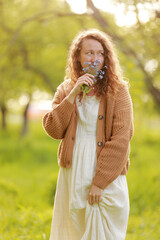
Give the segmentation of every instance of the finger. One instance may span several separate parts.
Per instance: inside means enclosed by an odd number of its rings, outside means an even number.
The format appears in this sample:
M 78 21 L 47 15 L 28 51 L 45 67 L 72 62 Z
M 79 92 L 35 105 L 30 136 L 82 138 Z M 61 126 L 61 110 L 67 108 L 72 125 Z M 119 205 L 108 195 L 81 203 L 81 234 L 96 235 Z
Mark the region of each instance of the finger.
M 89 74 L 84 74 L 86 75 L 82 75 L 82 76 L 78 78 L 81 79 L 86 79 L 94 83 L 94 79 L 95 77 L 93 75 Z
M 84 84 L 85 81 L 85 85 L 87 82 L 87 85 L 93 85 L 94 83 L 94 82 L 91 78 L 87 77 L 80 79 L 80 81 L 78 81 L 78 83 L 83 84 Z
M 95 83 L 91 78 L 89 78 L 89 82 L 91 86 Z
M 91 198 L 92 202 L 92 204 L 94 204 L 96 200 L 96 197 L 94 193 Z
M 88 201 L 91 206 L 93 203 L 93 202 L 91 198 L 89 198 Z
M 76 84 L 78 84 L 78 86 L 85 84 L 85 85 L 90 86 L 89 82 L 88 82 L 85 80 L 81 81 L 80 81 Z
M 80 84 L 82 85 L 85 85 L 90 86 L 90 83 L 86 81 L 84 81 Z
M 96 195 L 94 194 L 92 194 L 92 198 L 95 202 Z
M 82 76 L 88 76 L 92 78 L 95 78 L 95 76 L 91 74 L 87 73 Z
M 89 193 L 89 204 L 92 205 L 93 205 L 94 201 L 92 193 Z
M 97 194 L 95 197 L 95 202 L 98 203 L 99 201 L 99 196 Z

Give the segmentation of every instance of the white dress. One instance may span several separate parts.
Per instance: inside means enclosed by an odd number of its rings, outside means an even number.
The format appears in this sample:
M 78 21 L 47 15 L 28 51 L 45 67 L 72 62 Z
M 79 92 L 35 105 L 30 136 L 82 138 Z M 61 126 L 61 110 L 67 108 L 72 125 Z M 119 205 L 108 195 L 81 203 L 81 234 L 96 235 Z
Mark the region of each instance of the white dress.
M 90 205 L 87 200 L 95 172 L 97 160 L 96 153 L 96 136 L 97 118 L 100 100 L 95 96 L 88 96 L 82 99 L 81 105 L 77 98 L 76 101 L 79 114 L 79 118 L 77 127 L 75 144 L 73 149 L 72 166 L 68 169 L 60 167 L 58 177 L 53 212 L 52 224 L 51 227 L 50 240 L 125 240 L 129 213 L 129 199 L 127 181 L 125 175 L 121 175 L 105 188 L 102 193 L 102 197 L 101 202 Z

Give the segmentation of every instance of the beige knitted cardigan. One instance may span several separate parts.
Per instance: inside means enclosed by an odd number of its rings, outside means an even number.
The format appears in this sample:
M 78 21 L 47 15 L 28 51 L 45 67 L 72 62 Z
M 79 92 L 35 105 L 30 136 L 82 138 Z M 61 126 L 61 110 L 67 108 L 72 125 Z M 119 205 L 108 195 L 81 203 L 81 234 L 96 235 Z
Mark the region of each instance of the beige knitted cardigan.
M 99 111 L 97 121 L 97 162 L 95 175 L 91 183 L 103 189 L 105 188 L 120 175 L 127 174 L 130 162 L 129 158 L 130 148 L 130 141 L 133 135 L 133 109 L 131 97 L 127 86 L 121 85 L 114 98 L 112 93 L 108 93 L 100 99 Z M 65 80 L 57 89 L 52 104 L 52 110 L 44 115 L 43 120 L 43 126 L 48 135 L 55 139 L 61 139 L 58 151 L 58 165 L 65 168 L 70 168 L 72 163 L 72 155 L 75 139 L 78 117 L 78 112 L 75 100 L 73 105 L 65 98 L 69 93 L 73 87 L 70 82 L 70 80 Z

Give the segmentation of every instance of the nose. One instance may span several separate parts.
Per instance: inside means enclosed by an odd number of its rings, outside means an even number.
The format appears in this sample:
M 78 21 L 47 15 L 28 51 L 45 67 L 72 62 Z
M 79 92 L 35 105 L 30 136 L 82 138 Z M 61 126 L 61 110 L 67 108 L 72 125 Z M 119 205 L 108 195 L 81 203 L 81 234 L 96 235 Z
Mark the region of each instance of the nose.
M 91 61 L 94 62 L 98 59 L 95 53 L 94 55 L 93 53 Z

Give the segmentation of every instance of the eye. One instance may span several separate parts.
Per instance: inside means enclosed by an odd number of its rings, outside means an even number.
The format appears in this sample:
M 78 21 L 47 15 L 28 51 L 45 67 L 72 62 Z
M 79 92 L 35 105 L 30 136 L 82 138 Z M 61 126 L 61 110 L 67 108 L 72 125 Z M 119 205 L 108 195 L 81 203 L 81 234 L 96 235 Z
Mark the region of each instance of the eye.
M 90 55 L 93 53 L 90 51 L 88 51 L 87 54 Z
M 103 56 L 105 54 L 103 52 L 99 52 L 98 54 Z

